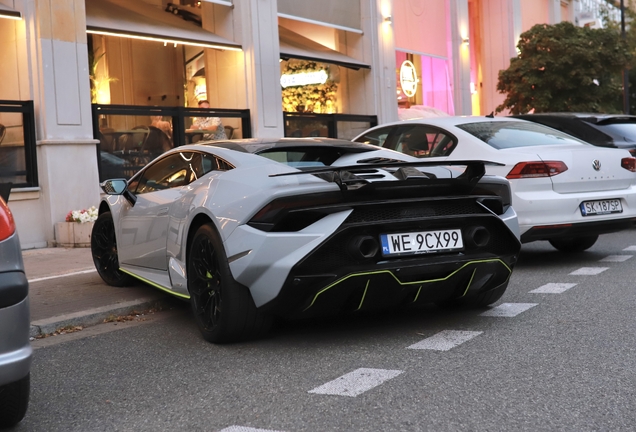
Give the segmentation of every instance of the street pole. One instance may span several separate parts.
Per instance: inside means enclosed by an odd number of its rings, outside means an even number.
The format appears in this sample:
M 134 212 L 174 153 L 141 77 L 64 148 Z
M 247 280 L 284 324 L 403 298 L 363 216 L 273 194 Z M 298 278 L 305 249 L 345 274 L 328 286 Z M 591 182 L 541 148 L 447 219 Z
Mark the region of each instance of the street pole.
M 630 108 L 629 85 L 629 71 L 626 67 L 623 71 L 623 109 L 625 114 L 630 114 Z M 625 17 L 624 0 L 620 0 L 621 18 L 621 36 L 624 42 L 626 40 L 625 21 Z

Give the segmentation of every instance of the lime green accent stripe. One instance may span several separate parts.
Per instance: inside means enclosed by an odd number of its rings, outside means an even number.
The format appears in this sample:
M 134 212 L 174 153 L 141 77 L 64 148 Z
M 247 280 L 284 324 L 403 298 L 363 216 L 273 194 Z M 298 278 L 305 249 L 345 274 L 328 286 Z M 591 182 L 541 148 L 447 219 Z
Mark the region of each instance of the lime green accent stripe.
M 148 284 L 152 286 L 168 293 L 177 297 L 186 299 L 190 299 L 190 296 L 183 294 L 177 293 L 169 289 L 149 280 L 133 273 L 127 270 L 120 268 L 119 270 L 127 274 Z
M 423 284 L 447 280 L 466 267 L 470 265 L 484 263 L 492 263 L 497 262 L 501 264 L 509 271 L 509 275 L 513 272 L 507 264 L 500 259 L 489 259 L 485 260 L 477 260 L 466 263 L 461 267 L 445 277 L 436 279 L 408 282 L 402 282 L 395 276 L 391 270 L 382 270 L 376 271 L 355 273 L 348 275 L 329 285 L 318 292 L 308 307 L 304 309 L 305 311 L 311 307 L 312 307 L 319 295 L 339 284 L 353 277 L 387 274 L 391 275 L 400 286 Z
M 358 308 L 357 310 L 360 310 L 362 306 L 364 300 L 368 289 L 369 283 L 370 285 L 370 280 L 368 280 L 362 297 Z
M 419 297 L 420 293 L 422 289 L 422 286 L 420 286 L 414 300 L 413 299 L 413 303 L 415 303 Z
M 469 289 L 471 285 L 477 269 L 476 268 L 473 272 L 469 282 L 468 283 L 466 289 L 462 295 L 462 297 L 465 296 Z

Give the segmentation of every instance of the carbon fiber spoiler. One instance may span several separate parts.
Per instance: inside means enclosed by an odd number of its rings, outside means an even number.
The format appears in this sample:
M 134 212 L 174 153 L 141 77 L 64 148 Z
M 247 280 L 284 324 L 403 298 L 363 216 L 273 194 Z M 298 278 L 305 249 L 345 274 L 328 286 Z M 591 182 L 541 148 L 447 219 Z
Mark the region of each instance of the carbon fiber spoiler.
M 383 182 L 379 181 L 372 183 L 362 177 L 356 176 L 356 174 L 367 174 L 372 170 L 381 169 L 390 171 L 397 179 L 409 182 L 410 186 L 421 185 L 419 186 L 448 185 L 454 183 L 459 186 L 458 182 L 471 189 L 485 173 L 485 166 L 504 166 L 505 164 L 490 161 L 476 160 L 461 160 L 457 161 L 433 161 L 411 162 L 389 162 L 369 164 L 361 164 L 345 166 L 334 166 L 304 169 L 300 171 L 272 174 L 268 177 L 292 176 L 310 174 L 337 184 L 342 191 L 349 190 L 349 186 L 357 185 L 357 187 L 379 183 L 376 187 L 387 186 L 392 183 L 395 188 L 395 181 Z M 466 166 L 465 172 L 452 179 L 438 179 L 434 177 L 427 177 L 427 173 L 413 169 L 420 167 L 432 167 L 435 166 Z

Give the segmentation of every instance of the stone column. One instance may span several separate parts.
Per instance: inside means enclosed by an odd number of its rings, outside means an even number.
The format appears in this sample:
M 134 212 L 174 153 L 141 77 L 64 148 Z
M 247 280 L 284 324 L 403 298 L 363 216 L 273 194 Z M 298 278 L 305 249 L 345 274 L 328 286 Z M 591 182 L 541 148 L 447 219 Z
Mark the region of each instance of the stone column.
M 470 41 L 469 37 L 470 33 L 469 15 L 468 8 L 468 0 L 451 0 L 450 6 L 452 41 L 453 81 L 453 96 L 455 111 L 455 115 L 472 115 L 472 106 L 470 84 L 470 43 L 479 43 L 479 41 Z
M 371 70 L 365 83 L 367 95 L 374 95 L 373 100 L 366 102 L 374 104 L 371 112 L 377 113 L 379 124 L 398 120 L 397 109 L 397 100 L 395 49 L 394 32 L 392 20 L 392 0 L 361 0 L 362 29 L 364 33 L 363 41 L 365 54 L 364 58 L 367 62 L 370 58 Z
M 278 31 L 277 0 L 242 0 L 234 3 L 234 25 L 241 40 L 244 52 L 245 82 L 247 104 L 250 109 L 253 135 L 262 138 L 278 138 L 284 136 L 284 130 L 282 112 L 282 97 L 280 83 L 280 56 Z
M 86 208 L 99 203 L 99 181 L 97 167 L 96 142 L 93 138 L 85 9 L 84 0 L 22 0 L 21 9 L 25 20 L 27 45 L 25 59 L 31 79 L 30 95 L 25 99 L 33 99 L 35 108 L 38 171 L 40 191 L 39 214 L 30 216 L 44 224 L 46 240 L 50 243 L 54 242 L 54 222 L 63 221 L 70 210 Z

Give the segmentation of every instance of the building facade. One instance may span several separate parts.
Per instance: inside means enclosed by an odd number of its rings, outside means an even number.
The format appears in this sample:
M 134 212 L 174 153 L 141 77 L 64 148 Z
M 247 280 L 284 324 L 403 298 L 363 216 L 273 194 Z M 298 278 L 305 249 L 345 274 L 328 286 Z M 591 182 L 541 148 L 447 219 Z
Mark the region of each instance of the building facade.
M 402 111 L 424 107 L 452 115 L 481 115 L 491 113 L 504 98 L 496 92 L 497 75 L 516 54 L 516 42 L 520 33 L 538 23 L 553 23 L 581 16 L 578 0 L 234 0 L 0 0 L 0 167 L 0 183 L 13 183 L 9 202 L 25 249 L 55 245 L 54 223 L 63 221 L 69 211 L 96 206 L 100 199 L 99 179 L 132 175 L 154 155 L 171 147 L 207 138 L 193 127 L 202 118 L 213 118 L 224 126 L 222 133 L 231 138 L 251 137 L 318 136 L 350 138 L 374 124 L 397 120 Z M 205 99 L 210 107 L 198 106 Z

